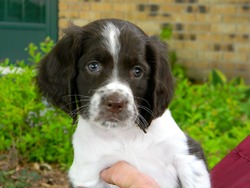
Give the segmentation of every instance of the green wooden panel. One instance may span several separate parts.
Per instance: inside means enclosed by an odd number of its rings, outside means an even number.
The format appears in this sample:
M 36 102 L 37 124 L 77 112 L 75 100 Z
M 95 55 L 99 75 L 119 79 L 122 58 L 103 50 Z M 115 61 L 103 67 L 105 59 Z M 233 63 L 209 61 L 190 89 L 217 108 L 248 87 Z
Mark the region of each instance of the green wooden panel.
M 0 21 L 5 22 L 14 22 L 33 23 L 45 23 L 45 12 L 46 2 L 43 0 L 0 0 Z
M 58 0 L 0 0 L 0 60 L 8 57 L 12 61 L 19 60 L 27 58 L 27 54 L 24 50 L 31 41 L 37 44 L 44 40 L 49 35 L 53 40 L 57 41 L 57 32 Z

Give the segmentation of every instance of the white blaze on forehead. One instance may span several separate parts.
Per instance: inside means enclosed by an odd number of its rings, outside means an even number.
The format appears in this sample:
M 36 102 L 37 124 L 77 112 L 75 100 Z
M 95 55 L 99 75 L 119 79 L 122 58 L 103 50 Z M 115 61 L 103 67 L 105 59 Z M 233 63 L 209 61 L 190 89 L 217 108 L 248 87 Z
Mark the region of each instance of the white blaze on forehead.
M 106 26 L 104 26 L 103 35 L 105 39 L 105 45 L 108 49 L 113 57 L 117 57 L 120 50 L 120 40 L 119 42 L 120 30 L 112 23 L 108 22 Z
M 108 50 L 111 54 L 113 58 L 114 64 L 114 76 L 116 77 L 118 73 L 117 65 L 119 52 L 120 52 L 120 40 L 119 42 L 120 31 L 113 23 L 109 22 L 104 26 L 102 33 L 102 34 L 104 38 L 104 44 L 107 48 Z

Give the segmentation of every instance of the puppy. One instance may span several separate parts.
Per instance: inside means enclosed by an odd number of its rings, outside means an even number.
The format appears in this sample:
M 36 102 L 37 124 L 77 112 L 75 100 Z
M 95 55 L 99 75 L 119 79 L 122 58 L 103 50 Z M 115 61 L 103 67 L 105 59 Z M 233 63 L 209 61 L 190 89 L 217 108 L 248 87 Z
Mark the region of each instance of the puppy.
M 209 176 L 202 151 L 198 143 L 193 140 L 182 132 L 172 117 L 169 110 L 166 110 L 173 96 L 174 90 L 173 78 L 166 57 L 167 52 L 166 45 L 155 36 L 148 36 L 139 28 L 133 24 L 126 21 L 114 19 L 104 19 L 95 21 L 83 27 L 72 26 L 66 31 L 65 35 L 56 45 L 49 54 L 42 59 L 39 66 L 37 81 L 40 90 L 54 105 L 60 108 L 71 116 L 74 122 L 78 122 L 76 130 L 73 136 L 74 160 L 69 172 L 69 177 L 73 187 L 84 187 L 95 188 L 114 187 L 113 185 L 109 185 L 100 179 L 100 172 L 104 169 L 121 160 L 127 161 L 139 170 L 155 179 L 162 188 L 175 188 L 179 187 L 188 188 L 210 188 Z

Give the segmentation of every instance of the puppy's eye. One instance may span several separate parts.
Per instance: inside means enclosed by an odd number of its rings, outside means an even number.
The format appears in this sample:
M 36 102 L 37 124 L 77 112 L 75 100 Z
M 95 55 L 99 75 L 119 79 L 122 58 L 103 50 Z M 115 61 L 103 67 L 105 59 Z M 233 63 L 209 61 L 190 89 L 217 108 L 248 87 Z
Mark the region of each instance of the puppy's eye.
M 95 61 L 90 61 L 92 62 L 88 63 L 87 68 L 89 71 L 95 73 L 100 71 L 101 70 L 101 66 L 99 62 Z
M 142 67 L 138 66 L 135 66 L 132 71 L 134 77 L 139 78 L 143 76 L 143 71 Z

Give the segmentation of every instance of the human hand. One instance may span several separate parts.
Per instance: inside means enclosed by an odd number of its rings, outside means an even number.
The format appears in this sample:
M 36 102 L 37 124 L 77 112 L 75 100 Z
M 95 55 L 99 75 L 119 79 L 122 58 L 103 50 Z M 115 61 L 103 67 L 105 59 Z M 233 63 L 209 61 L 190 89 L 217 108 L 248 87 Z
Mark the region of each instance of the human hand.
M 104 170 L 100 174 L 102 179 L 106 182 L 117 186 L 121 188 L 160 188 L 160 187 L 156 182 L 155 180 L 148 176 L 140 172 L 134 167 L 124 161 L 120 161 L 111 166 L 111 167 Z

